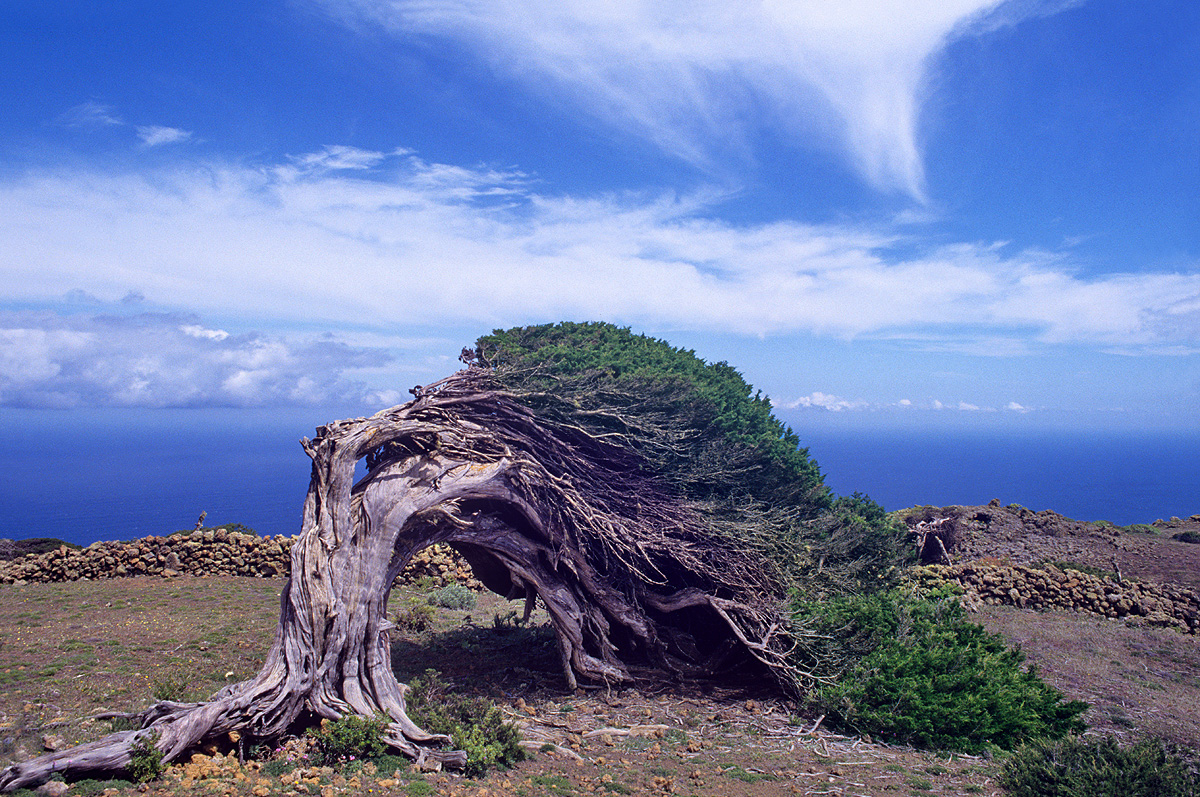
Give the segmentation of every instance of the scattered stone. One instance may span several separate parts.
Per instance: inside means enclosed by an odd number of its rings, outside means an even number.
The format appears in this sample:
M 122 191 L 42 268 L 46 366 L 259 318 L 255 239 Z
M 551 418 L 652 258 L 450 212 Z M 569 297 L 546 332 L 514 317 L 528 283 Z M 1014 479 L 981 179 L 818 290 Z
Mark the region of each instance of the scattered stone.
M 42 737 L 43 746 L 46 751 L 54 751 L 63 750 L 70 745 L 60 736 L 51 734 L 47 734 Z
M 70 791 L 70 786 L 66 783 L 62 781 L 49 781 L 36 788 L 36 793 L 48 797 L 62 797 Z

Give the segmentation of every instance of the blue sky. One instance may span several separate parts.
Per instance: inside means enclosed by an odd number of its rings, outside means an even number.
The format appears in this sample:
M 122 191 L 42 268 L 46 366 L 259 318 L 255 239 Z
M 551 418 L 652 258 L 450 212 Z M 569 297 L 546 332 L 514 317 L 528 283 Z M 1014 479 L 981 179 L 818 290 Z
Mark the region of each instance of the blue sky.
M 461 347 L 492 328 L 564 320 L 611 320 L 737 366 L 795 424 L 1195 429 L 1200 401 L 1200 4 L 1157 0 L 870 0 L 771 2 L 584 0 L 286 0 L 190 3 L 6 1 L 0 16 L 0 407 L 86 410 L 113 407 L 323 408 L 355 413 L 405 400 L 408 387 L 449 374 Z

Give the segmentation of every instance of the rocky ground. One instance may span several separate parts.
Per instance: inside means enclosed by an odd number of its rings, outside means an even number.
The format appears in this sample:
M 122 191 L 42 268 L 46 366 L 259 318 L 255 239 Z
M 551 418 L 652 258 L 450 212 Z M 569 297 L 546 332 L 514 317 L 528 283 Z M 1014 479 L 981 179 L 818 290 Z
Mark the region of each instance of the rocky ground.
M 1069 562 L 1112 573 L 1118 568 L 1124 576 L 1200 589 L 1200 544 L 1184 542 L 1180 537 L 1200 540 L 1200 515 L 1121 527 L 1105 522 L 1085 522 L 1068 518 L 1049 510 L 1034 511 L 1015 504 L 1003 506 L 995 499 L 989 505 L 977 506 L 917 507 L 898 513 L 910 528 L 917 529 L 923 522 L 942 539 L 953 563 L 991 558 L 1018 565 L 1039 565 L 1048 562 Z M 938 562 L 938 552 L 932 544 L 925 547 L 924 560 L 928 563 Z

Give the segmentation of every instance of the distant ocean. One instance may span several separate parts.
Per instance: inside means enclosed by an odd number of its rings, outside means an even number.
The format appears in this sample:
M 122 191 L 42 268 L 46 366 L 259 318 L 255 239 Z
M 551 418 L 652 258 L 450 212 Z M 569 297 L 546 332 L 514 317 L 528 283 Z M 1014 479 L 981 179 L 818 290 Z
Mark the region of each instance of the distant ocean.
M 199 411 L 119 414 L 77 423 L 55 413 L 9 413 L 0 420 L 0 538 L 54 537 L 84 545 L 97 540 L 128 539 L 192 528 L 202 510 L 209 526 L 236 521 L 266 535 L 298 533 L 311 465 L 297 440 L 313 433 L 313 425 L 339 416 L 302 418 L 250 413 L 231 424 L 226 415 Z M 796 429 L 825 474 L 827 484 L 839 494 L 863 491 L 890 510 L 917 504 L 984 504 L 993 498 L 1038 510 L 1051 509 L 1074 518 L 1126 524 L 1200 513 L 1200 431 L 1190 435 L 956 430 L 919 431 Z

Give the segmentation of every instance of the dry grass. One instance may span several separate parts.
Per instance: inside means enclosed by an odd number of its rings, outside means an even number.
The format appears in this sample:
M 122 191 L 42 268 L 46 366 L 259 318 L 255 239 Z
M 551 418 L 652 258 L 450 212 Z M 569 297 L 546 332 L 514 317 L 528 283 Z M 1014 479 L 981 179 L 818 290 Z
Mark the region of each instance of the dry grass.
M 1200 750 L 1200 637 L 1181 634 L 1173 630 L 1135 626 L 1086 614 L 1060 611 L 1035 612 L 1002 606 L 986 606 L 973 618 L 990 629 L 1004 635 L 1011 643 L 1019 644 L 1046 680 L 1071 697 L 1081 699 L 1093 704 L 1084 718 L 1094 731 L 1116 735 L 1123 740 L 1155 735 Z

